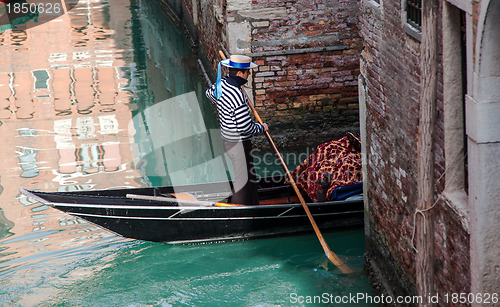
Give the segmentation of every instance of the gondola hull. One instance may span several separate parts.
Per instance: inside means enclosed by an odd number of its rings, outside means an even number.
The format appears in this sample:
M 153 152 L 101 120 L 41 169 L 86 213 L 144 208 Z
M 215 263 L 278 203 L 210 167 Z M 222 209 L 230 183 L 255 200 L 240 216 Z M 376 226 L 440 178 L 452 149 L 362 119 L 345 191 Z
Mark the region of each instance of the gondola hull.
M 314 230 L 300 203 L 275 204 L 248 206 L 229 206 L 225 207 L 184 205 L 156 200 L 143 200 L 126 197 L 131 194 L 152 195 L 157 193 L 154 187 L 139 189 L 78 192 L 41 192 L 22 190 L 25 194 L 66 213 L 86 220 L 125 237 L 149 241 L 175 243 L 187 243 L 249 239 L 254 238 L 298 234 Z M 317 224 L 322 231 L 363 225 L 363 203 L 360 199 L 317 203 L 309 203 L 308 206 Z M 169 188 L 163 188 L 164 193 Z

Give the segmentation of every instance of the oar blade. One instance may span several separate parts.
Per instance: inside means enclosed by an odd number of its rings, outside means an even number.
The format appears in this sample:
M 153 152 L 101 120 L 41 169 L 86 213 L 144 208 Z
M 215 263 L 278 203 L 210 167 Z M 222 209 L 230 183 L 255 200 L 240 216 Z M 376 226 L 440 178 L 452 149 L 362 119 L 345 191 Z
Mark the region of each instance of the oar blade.
M 338 256 L 332 252 L 326 255 L 329 260 L 336 266 L 339 268 L 342 273 L 347 274 L 353 273 L 353 270 L 338 258 Z

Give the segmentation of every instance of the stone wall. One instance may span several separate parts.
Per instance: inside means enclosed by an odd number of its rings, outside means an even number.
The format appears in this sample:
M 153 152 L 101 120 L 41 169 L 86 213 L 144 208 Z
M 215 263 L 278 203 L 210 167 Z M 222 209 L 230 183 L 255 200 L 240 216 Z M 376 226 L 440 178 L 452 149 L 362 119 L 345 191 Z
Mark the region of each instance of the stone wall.
M 365 107 L 366 127 L 366 180 L 368 184 L 366 212 L 367 262 L 382 293 L 393 295 L 416 295 L 415 265 L 416 255 L 414 236 L 417 195 L 417 174 L 420 80 L 420 48 L 419 31 L 409 28 L 405 21 L 404 9 L 399 0 L 383 1 L 383 7 L 370 0 L 361 1 L 360 30 L 365 43 L 361 61 L 361 71 L 366 99 L 362 102 Z M 437 293 L 470 293 L 470 253 L 469 232 L 467 218 L 442 196 L 444 190 L 445 154 L 444 146 L 445 140 L 443 98 L 443 69 L 441 20 L 437 20 L 438 30 L 438 85 L 436 107 L 436 123 L 434 136 L 434 180 L 436 203 L 432 210 L 435 234 L 434 253 L 434 287 Z

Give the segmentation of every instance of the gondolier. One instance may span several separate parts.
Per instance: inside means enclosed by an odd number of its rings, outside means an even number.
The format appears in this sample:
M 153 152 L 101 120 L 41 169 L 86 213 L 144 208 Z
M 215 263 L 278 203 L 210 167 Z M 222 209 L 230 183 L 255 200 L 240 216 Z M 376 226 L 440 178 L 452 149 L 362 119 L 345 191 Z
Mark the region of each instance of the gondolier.
M 241 86 L 247 83 L 252 69 L 258 66 L 256 63 L 252 62 L 250 57 L 242 55 L 233 55 L 228 59 L 224 60 L 219 63 L 217 79 L 216 83 L 206 90 L 206 96 L 216 105 L 221 129 L 221 135 L 224 141 L 224 148 L 231 159 L 234 170 L 234 189 L 231 202 L 237 204 L 258 204 L 257 181 L 253 166 L 252 147 L 251 139 L 253 135 L 261 133 L 268 130 L 267 124 L 262 124 L 254 122 L 250 116 L 248 102 Z M 225 78 L 221 79 L 221 65 L 225 66 L 229 68 L 229 73 Z

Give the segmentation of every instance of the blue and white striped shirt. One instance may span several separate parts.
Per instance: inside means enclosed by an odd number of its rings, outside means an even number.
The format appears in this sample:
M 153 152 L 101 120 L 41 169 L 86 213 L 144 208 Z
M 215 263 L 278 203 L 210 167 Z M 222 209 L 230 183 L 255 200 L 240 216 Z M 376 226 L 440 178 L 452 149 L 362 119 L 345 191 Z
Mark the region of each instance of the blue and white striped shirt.
M 241 86 L 248 81 L 243 78 L 233 75 L 229 75 L 221 80 L 222 90 L 222 96 L 217 100 L 214 94 L 215 84 L 206 90 L 206 96 L 216 105 L 218 113 L 219 121 L 221 128 L 221 135 L 224 140 L 233 142 L 237 142 L 241 140 L 249 140 L 255 134 L 262 133 L 264 129 L 261 124 L 253 122 L 249 112 L 250 111 L 246 97 L 241 88 Z

